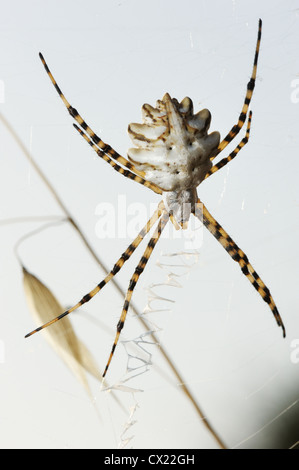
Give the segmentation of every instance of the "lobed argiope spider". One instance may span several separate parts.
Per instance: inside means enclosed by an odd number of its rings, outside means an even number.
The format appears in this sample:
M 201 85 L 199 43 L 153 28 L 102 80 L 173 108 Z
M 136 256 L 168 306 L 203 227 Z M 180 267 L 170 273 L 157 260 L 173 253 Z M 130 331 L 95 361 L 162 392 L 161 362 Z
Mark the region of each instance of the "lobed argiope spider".
M 143 124 L 130 124 L 128 130 L 133 142 L 137 147 L 128 150 L 128 159 L 123 157 L 99 138 L 67 100 L 58 86 L 41 53 L 40 57 L 46 71 L 68 111 L 80 126 L 74 125 L 77 130 L 91 146 L 98 156 L 110 164 L 116 171 L 162 195 L 162 199 L 153 215 L 135 239 L 117 261 L 110 273 L 90 292 L 83 297 L 77 304 L 62 314 L 28 334 L 27 337 L 58 321 L 94 297 L 119 271 L 154 225 L 158 224 L 130 281 L 111 352 L 103 374 L 105 377 L 123 328 L 134 289 L 142 273 L 163 230 L 170 219 L 177 229 L 185 229 L 191 214 L 202 219 L 205 226 L 239 265 L 243 273 L 268 305 L 285 336 L 285 329 L 277 308 L 269 290 L 250 263 L 247 257 L 210 213 L 198 197 L 196 188 L 204 180 L 222 168 L 236 156 L 249 140 L 252 111 L 249 112 L 245 136 L 231 153 L 213 166 L 213 161 L 237 135 L 245 123 L 255 84 L 263 21 L 259 20 L 259 27 L 252 74 L 247 86 L 247 90 L 242 110 L 237 123 L 220 143 L 220 133 L 214 132 L 208 134 L 211 118 L 210 113 L 206 108 L 193 115 L 193 104 L 190 98 L 186 97 L 180 103 L 167 93 L 157 103 L 156 108 L 147 104 L 143 104 Z

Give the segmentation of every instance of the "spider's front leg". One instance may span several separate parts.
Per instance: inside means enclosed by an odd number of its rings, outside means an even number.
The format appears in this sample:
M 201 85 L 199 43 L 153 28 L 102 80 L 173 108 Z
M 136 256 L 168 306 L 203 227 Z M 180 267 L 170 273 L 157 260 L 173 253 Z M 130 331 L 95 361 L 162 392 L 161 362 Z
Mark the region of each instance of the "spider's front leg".
M 275 303 L 269 290 L 250 263 L 246 255 L 236 244 L 228 234 L 213 217 L 199 199 L 198 201 L 195 214 L 199 219 L 203 218 L 203 224 L 225 249 L 227 251 L 234 261 L 238 262 L 243 273 L 248 279 L 263 299 L 269 306 L 278 324 L 283 330 L 283 335 L 285 338 L 285 328 Z
M 147 234 L 161 216 L 164 209 L 164 203 L 161 201 L 159 204 L 157 209 L 149 220 L 145 226 L 139 233 L 135 239 L 128 247 L 122 255 L 115 264 L 113 268 L 107 276 L 91 291 L 87 294 L 74 306 L 45 324 L 37 328 L 24 337 L 27 338 L 62 319 L 83 305 L 88 302 L 108 284 L 113 277 L 121 270 L 124 264 L 131 256 Z
M 161 235 L 163 230 L 168 222 L 169 218 L 169 214 L 165 211 L 162 216 L 156 229 L 149 243 L 130 281 L 125 300 L 121 316 L 117 326 L 117 330 L 115 338 L 109 358 L 103 374 L 103 379 L 107 372 L 113 356 L 116 347 L 122 330 L 123 329 L 133 292 L 135 288 L 140 276 L 143 272 L 150 257 Z

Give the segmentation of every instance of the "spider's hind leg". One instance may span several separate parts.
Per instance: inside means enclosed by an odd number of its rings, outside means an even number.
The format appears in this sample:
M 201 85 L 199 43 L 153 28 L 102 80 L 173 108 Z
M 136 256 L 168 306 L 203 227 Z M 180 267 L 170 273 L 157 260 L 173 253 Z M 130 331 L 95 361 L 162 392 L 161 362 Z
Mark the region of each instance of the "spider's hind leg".
M 228 163 L 234 159 L 243 147 L 247 144 L 249 140 L 251 123 L 252 116 L 252 112 L 250 110 L 248 121 L 247 128 L 245 136 L 238 145 L 228 156 L 228 157 L 224 158 L 217 163 L 217 164 L 213 165 L 209 172 L 206 174 L 205 179 L 215 173 L 222 168 Z
M 285 336 L 285 328 L 275 303 L 269 290 L 250 263 L 246 255 L 236 244 L 228 234 L 212 216 L 202 202 L 198 199 L 198 207 L 195 214 L 200 220 L 203 216 L 203 222 L 206 227 L 225 249 L 235 262 L 237 261 L 243 273 L 248 279 L 263 299 L 269 306 L 275 318 L 278 325 L 282 328 L 284 338 Z
M 250 102 L 252 97 L 256 79 L 257 67 L 260 46 L 262 30 L 262 21 L 260 18 L 259 23 L 258 35 L 256 47 L 254 61 L 251 78 L 247 85 L 247 90 L 242 110 L 239 116 L 238 123 L 232 127 L 232 128 L 226 136 L 220 143 L 215 153 L 212 158 L 212 160 L 231 142 L 240 131 L 243 126 L 246 119 Z
M 80 134 L 84 139 L 92 148 L 97 154 L 97 155 L 109 164 L 116 171 L 126 177 L 152 190 L 158 194 L 162 194 L 162 190 L 159 187 L 152 183 L 133 173 L 127 169 L 124 168 L 119 165 L 94 144 L 94 143 L 76 124 L 72 124 L 75 128 Z
M 125 158 L 121 156 L 115 151 L 109 145 L 104 143 L 95 133 L 84 120 L 75 108 L 70 104 L 61 90 L 50 70 L 42 54 L 39 52 L 39 56 L 44 67 L 48 75 L 58 94 L 63 102 L 69 113 L 77 122 L 87 133 L 91 137 L 94 142 L 103 152 L 108 154 L 112 158 L 125 166 L 129 165 L 131 169 L 132 165 Z
M 134 165 L 125 158 L 116 152 L 110 145 L 105 143 L 89 126 L 74 107 L 70 104 L 62 92 L 50 70 L 42 54 L 39 52 L 39 56 L 48 75 L 58 94 L 63 102 L 69 113 L 76 121 L 83 130 L 87 133 L 94 143 L 102 153 L 107 155 L 113 160 L 128 169 L 127 174 L 130 172 L 134 176 L 138 175 L 139 177 L 144 179 L 144 173 L 136 169 Z M 152 189 L 156 186 L 153 183 L 151 189 L 160 194 L 163 192 L 158 189 L 160 188 Z

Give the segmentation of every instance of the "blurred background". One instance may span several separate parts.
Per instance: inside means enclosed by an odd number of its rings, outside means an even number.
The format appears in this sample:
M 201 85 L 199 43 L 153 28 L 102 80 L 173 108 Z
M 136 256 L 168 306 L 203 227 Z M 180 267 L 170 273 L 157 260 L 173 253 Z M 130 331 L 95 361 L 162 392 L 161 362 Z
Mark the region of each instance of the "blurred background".
M 218 448 L 218 444 L 205 426 L 155 345 L 145 345 L 145 369 L 134 370 L 126 383 L 129 353 L 122 343 L 118 346 L 106 381 L 118 385 L 115 401 L 111 393 L 101 391 L 101 382 L 89 376 L 90 395 L 40 334 L 24 341 L 24 335 L 36 327 L 24 294 L 22 269 L 13 249 L 22 237 L 49 222 L 48 216 L 65 216 L 4 122 L 8 122 L 55 189 L 104 265 L 110 269 L 131 241 L 126 231 L 104 240 L 96 230 L 103 204 L 126 216 L 126 223 L 135 224 L 134 217 L 146 207 L 148 217 L 160 197 L 117 174 L 94 154 L 72 126 L 72 121 L 46 74 L 37 53 L 41 51 L 65 95 L 103 139 L 124 156 L 131 143 L 126 131 L 129 122 L 140 122 L 143 102 L 153 104 L 167 92 L 179 100 L 189 95 L 196 111 L 206 107 L 212 112 L 211 130 L 218 130 L 223 137 L 238 120 L 252 68 L 259 17 L 264 23 L 256 87 L 251 105 L 253 116 L 250 142 L 233 162 L 203 183 L 197 192 L 212 214 L 248 256 L 255 269 L 269 287 L 286 326 L 287 336 L 284 340 L 270 310 L 226 252 L 207 231 L 203 231 L 203 242 L 195 255 L 166 256 L 184 251 L 184 240 L 161 239 L 133 296 L 139 312 L 146 310 L 161 342 L 201 409 L 228 448 L 297 448 L 299 440 L 299 363 L 298 258 L 299 30 L 299 4 L 296 0 L 264 2 L 257 1 L 151 0 L 25 1 L 1 2 L 0 29 L 0 201 L 0 293 L 1 297 L 0 334 L 0 447 L 7 448 L 115 448 L 126 445 L 135 448 Z M 49 287 L 62 305 L 69 308 L 105 276 L 69 223 L 54 224 L 24 240 L 17 251 L 25 267 Z M 111 284 L 91 302 L 71 316 L 73 328 L 103 371 L 112 343 L 124 300 Z M 121 339 L 136 340 L 145 331 L 130 311 Z M 143 251 L 141 247 L 117 277 L 124 291 Z M 243 137 L 245 129 L 223 154 L 227 155 Z M 120 198 L 126 204 L 119 209 Z

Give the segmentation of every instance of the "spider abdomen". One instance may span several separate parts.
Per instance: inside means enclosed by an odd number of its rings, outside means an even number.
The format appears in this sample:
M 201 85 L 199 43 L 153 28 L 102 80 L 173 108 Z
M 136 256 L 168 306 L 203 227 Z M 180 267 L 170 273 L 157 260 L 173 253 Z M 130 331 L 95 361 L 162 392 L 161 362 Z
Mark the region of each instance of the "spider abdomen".
M 218 132 L 208 134 L 211 118 L 210 113 L 206 108 L 194 115 L 192 99 L 185 97 L 181 103 L 167 93 L 163 98 L 157 102 L 156 109 L 146 103 L 142 108 L 143 116 L 143 124 L 130 123 L 128 130 L 131 138 L 136 147 L 128 150 L 128 158 L 138 170 L 144 172 L 146 179 L 160 187 L 164 191 L 182 191 L 195 188 L 201 183 L 212 166 L 210 158 L 214 150 L 218 147 L 220 136 Z

